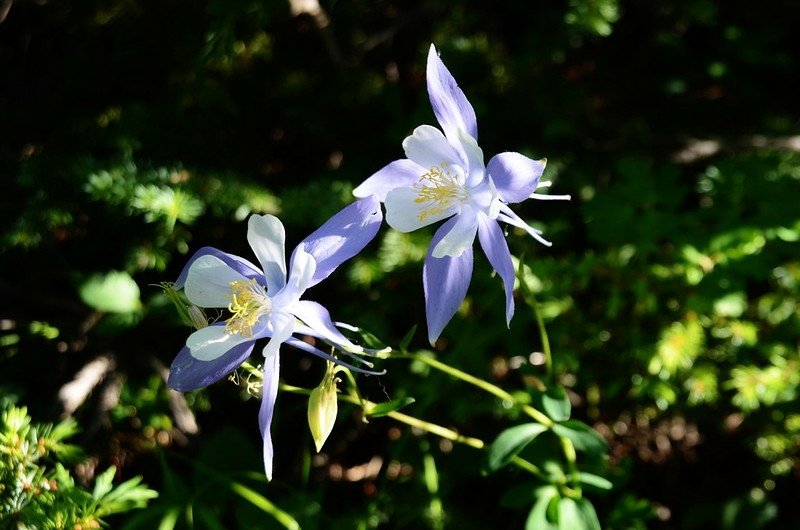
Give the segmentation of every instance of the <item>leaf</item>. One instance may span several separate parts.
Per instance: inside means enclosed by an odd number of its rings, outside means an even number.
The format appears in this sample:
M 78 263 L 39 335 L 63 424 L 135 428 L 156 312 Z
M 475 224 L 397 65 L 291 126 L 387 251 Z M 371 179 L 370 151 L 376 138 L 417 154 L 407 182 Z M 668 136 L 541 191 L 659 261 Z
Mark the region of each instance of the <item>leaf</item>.
M 577 503 L 574 499 L 566 497 L 560 500 L 558 508 L 558 526 L 559 530 L 579 530 L 588 529 Z
M 526 523 L 525 530 L 555 530 L 557 527 L 550 522 L 547 516 L 549 506 L 552 500 L 557 497 L 558 491 L 555 486 L 550 485 L 537 488 L 536 493 L 537 500 L 527 518 Z
M 374 417 L 378 417 L 385 416 L 390 413 L 405 407 L 415 402 L 414 397 L 405 397 L 383 403 L 377 404 L 368 411 L 367 415 Z
M 138 285 L 127 272 L 112 271 L 105 274 L 97 274 L 92 276 L 80 286 L 79 294 L 84 303 L 97 310 L 112 313 L 129 313 L 141 309 L 140 292 Z
M 565 389 L 559 385 L 550 385 L 542 396 L 542 405 L 546 414 L 555 421 L 560 422 L 568 420 L 571 413 L 571 403 Z
M 600 476 L 584 472 L 580 472 L 579 481 L 584 484 L 598 489 L 605 490 L 610 490 L 613 488 L 613 484 L 605 478 Z
M 254 490 L 238 482 L 229 482 L 228 485 L 233 492 L 271 516 L 284 527 L 288 530 L 300 530 L 300 525 L 293 517 L 279 508 L 265 497 Z
M 113 486 L 112 482 L 116 472 L 116 466 L 111 466 L 105 471 L 97 476 L 92 496 L 96 500 L 100 500 L 112 490 Z
M 526 446 L 539 435 L 548 429 L 542 425 L 537 423 L 529 423 L 510 428 L 500 433 L 493 443 L 488 447 L 488 471 L 492 472 L 504 466 Z
M 417 326 L 415 323 L 410 330 L 406 334 L 401 341 L 399 345 L 399 350 L 403 352 L 407 351 L 407 349 L 417 330 Z
M 577 450 L 587 453 L 600 455 L 606 452 L 607 448 L 606 442 L 599 434 L 586 424 L 576 420 L 567 420 L 565 422 L 553 425 L 552 429 L 557 435 L 566 437 L 572 442 Z
M 180 509 L 176 507 L 167 511 L 162 518 L 160 523 L 157 530 L 172 530 L 176 527 L 177 523 L 180 513 Z
M 593 506 L 589 500 L 585 498 L 581 498 L 576 501 L 576 503 L 585 527 L 589 530 L 601 530 L 601 526 L 595 510 Z

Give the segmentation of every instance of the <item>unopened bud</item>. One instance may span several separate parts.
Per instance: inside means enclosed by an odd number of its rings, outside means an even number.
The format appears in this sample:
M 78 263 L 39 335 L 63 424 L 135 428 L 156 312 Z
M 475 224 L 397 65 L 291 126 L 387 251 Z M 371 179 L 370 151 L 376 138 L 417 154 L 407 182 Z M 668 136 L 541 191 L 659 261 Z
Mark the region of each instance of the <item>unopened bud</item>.
M 192 327 L 199 330 L 208 326 L 208 321 L 206 316 L 202 310 L 198 307 L 194 305 L 190 305 L 187 309 L 188 317 L 191 323 Z
M 308 424 L 318 453 L 330 434 L 334 425 L 338 413 L 337 382 L 335 375 L 335 366 L 332 362 L 328 361 L 327 369 L 320 385 L 311 392 L 308 404 Z
M 160 286 L 167 297 L 173 304 L 181 319 L 185 324 L 197 329 L 201 329 L 208 326 L 208 320 L 202 309 L 188 302 L 185 296 L 175 288 L 174 283 L 168 282 L 163 282 L 157 286 Z

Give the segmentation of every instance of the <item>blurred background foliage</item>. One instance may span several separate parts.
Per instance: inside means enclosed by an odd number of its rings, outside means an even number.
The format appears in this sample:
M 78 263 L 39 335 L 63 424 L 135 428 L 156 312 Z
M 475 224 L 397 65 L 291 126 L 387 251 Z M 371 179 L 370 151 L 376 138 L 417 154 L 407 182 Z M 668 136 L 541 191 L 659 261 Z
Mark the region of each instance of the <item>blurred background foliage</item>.
M 797 528 L 800 524 L 797 490 L 800 485 L 800 206 L 800 52 L 796 36 L 800 4 L 791 0 L 760 2 L 593 0 L 510 2 L 291 0 L 89 0 L 81 2 L 5 0 L 0 7 L 0 394 L 5 412 L 37 421 L 71 421 L 68 433 L 89 459 L 69 469 L 31 471 L 38 479 L 74 481 L 90 495 L 95 483 L 110 487 L 109 465 L 119 484 L 138 476 L 159 493 L 146 510 L 110 517 L 116 528 L 524 528 L 529 506 L 513 495 L 528 479 L 511 469 L 484 476 L 481 453 L 403 427 L 386 417 L 362 422 L 356 408 L 343 404 L 333 434 L 318 456 L 305 426 L 305 397 L 282 393 L 273 429 L 277 456 L 274 482 L 264 484 L 254 401 L 243 386 L 224 382 L 184 396 L 165 389 L 166 369 L 188 334 L 156 283 L 175 279 L 189 253 L 206 244 L 249 257 L 243 222 L 251 212 L 280 215 L 292 246 L 350 201 L 353 186 L 402 153 L 401 141 L 417 124 L 434 123 L 425 88 L 425 52 L 433 41 L 476 109 L 484 153 L 512 150 L 550 160 L 545 175 L 572 203 L 528 202 L 517 211 L 555 243 L 547 249 L 512 229 L 507 240 L 546 319 L 558 382 L 566 388 L 574 416 L 592 426 L 610 445 L 601 470 L 615 485 L 611 492 L 589 492 L 604 528 Z M 510 331 L 503 325 L 501 285 L 481 256 L 467 300 L 433 351 L 418 331 L 409 346 L 520 395 L 536 395 L 542 379 L 542 348 L 533 313 L 521 297 Z M 430 232 L 405 235 L 385 229 L 369 249 L 312 292 L 338 319 L 357 324 L 393 346 L 424 319 L 420 269 Z M 489 441 L 520 418 L 503 400 L 472 396 L 462 384 L 419 364 L 390 360 L 387 377 L 361 380 L 364 397 L 378 401 L 414 396 L 407 412 Z M 320 381 L 325 365 L 288 348 L 281 367 L 285 382 L 311 389 Z

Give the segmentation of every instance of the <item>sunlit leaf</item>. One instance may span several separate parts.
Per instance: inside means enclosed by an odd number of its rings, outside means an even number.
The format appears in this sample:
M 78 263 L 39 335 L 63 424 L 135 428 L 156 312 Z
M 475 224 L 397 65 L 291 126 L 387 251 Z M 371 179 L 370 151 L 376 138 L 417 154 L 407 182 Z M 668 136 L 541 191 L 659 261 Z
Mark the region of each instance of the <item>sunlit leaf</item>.
M 537 423 L 529 423 L 510 428 L 502 432 L 488 448 L 487 470 L 491 471 L 495 471 L 505 465 L 525 447 L 538 436 L 548 429 L 542 425 Z
M 97 310 L 114 313 L 128 313 L 136 311 L 141 307 L 140 294 L 139 288 L 135 281 L 125 272 L 114 271 L 104 274 L 98 274 L 91 277 L 82 284 L 79 290 L 80 297 L 88 305 Z

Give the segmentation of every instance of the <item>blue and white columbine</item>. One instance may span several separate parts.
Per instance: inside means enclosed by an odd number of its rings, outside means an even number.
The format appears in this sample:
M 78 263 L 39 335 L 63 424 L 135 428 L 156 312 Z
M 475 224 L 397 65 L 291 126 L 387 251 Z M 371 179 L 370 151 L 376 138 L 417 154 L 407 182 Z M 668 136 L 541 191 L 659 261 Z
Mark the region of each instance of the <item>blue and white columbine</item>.
M 247 238 L 260 264 L 260 269 L 245 259 L 208 247 L 202 248 L 191 258 L 175 284 L 176 289 L 183 288 L 189 301 L 200 308 L 228 309 L 230 316 L 225 320 L 197 330 L 188 337 L 186 344 L 172 363 L 168 383 L 173 390 L 186 391 L 206 386 L 227 375 L 248 358 L 257 340 L 265 337 L 262 403 L 259 415 L 259 424 L 263 439 L 263 453 L 266 477 L 271 480 L 273 451 L 270 429 L 278 388 L 280 344 L 287 344 L 360 372 L 376 373 L 349 365 L 292 336 L 298 333 L 314 337 L 349 355 L 365 353 L 364 349 L 352 343 L 338 331 L 326 309 L 318 303 L 301 299 L 305 291 L 331 274 L 336 267 L 362 250 L 376 234 L 382 220 L 379 201 L 371 197 L 351 204 L 333 217 L 296 247 L 291 257 L 288 278 L 285 257 L 285 230 L 279 219 L 270 215 L 254 215 L 249 218 Z
M 473 258 L 472 247 L 476 235 L 490 263 L 503 280 L 506 296 L 506 320 L 509 324 L 514 312 L 513 289 L 515 275 L 510 253 L 498 220 L 520 228 L 545 245 L 551 244 L 507 206 L 529 198 L 548 199 L 569 199 L 569 196 L 538 195 L 535 190 L 549 186 L 550 182 L 539 182 L 547 160 L 534 160 L 514 151 L 497 154 L 485 165 L 482 151 L 477 142 L 477 125 L 475 111 L 431 45 L 427 62 L 427 86 L 432 109 L 443 131 L 428 125 L 419 126 L 402 143 L 407 158 L 392 162 L 370 177 L 353 191 L 356 197 L 374 196 L 385 203 L 387 223 L 396 230 L 406 232 L 449 218 L 435 233 L 425 260 L 423 275 L 429 342 L 434 343 L 465 297 L 472 273 Z

